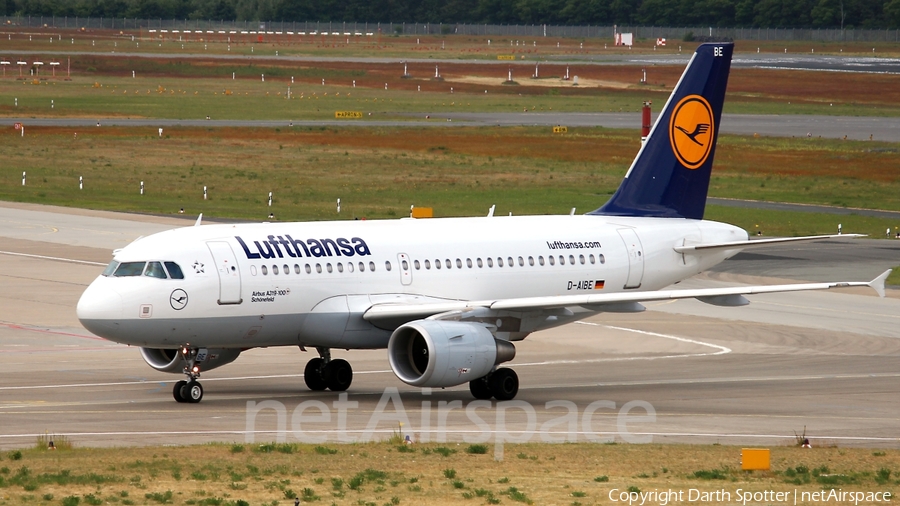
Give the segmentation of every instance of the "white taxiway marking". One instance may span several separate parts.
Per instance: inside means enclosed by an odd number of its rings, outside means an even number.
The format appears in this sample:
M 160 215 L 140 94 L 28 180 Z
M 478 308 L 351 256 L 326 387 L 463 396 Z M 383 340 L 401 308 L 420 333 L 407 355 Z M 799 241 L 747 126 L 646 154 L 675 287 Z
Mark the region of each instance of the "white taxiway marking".
M 704 433 L 684 432 L 629 432 L 625 433 L 613 431 L 606 432 L 580 431 L 547 431 L 551 435 L 565 436 L 569 434 L 576 434 L 580 436 L 635 436 L 729 438 L 775 439 L 795 440 L 796 436 L 788 436 L 781 434 Z M 74 437 L 147 436 L 182 436 L 191 435 L 195 436 L 244 435 L 284 435 L 285 431 L 263 430 L 255 431 L 241 430 L 200 430 L 198 431 L 136 431 L 56 433 L 57 436 Z M 451 434 L 501 434 L 508 436 L 516 434 L 523 435 L 533 435 L 535 431 L 484 428 L 476 430 L 422 429 L 415 432 L 444 435 Z M 304 434 L 394 434 L 397 429 L 332 429 L 330 430 L 303 430 Z M 828 436 L 824 439 L 833 440 L 883 442 L 895 442 L 897 438 L 889 437 L 846 436 Z M 26 438 L 27 439 L 44 436 L 44 432 L 32 434 L 0 434 L 0 439 Z
M 0 254 L 4 254 L 8 255 L 32 258 L 65 262 L 99 266 L 105 266 L 108 264 L 95 262 L 64 258 L 22 253 L 4 251 L 0 251 Z
M 519 363 L 513 364 L 517 367 L 526 366 L 567 364 L 576 364 L 644 360 L 651 360 L 696 357 L 711 356 L 731 353 L 731 349 L 726 347 L 701 341 L 664 334 L 621 327 L 605 325 L 589 322 L 580 322 L 576 322 L 576 324 L 607 328 L 608 329 L 629 332 L 668 339 L 714 348 L 719 351 L 707 353 L 694 353 L 658 356 L 636 357 L 624 357 L 576 360 L 556 360 L 527 363 Z

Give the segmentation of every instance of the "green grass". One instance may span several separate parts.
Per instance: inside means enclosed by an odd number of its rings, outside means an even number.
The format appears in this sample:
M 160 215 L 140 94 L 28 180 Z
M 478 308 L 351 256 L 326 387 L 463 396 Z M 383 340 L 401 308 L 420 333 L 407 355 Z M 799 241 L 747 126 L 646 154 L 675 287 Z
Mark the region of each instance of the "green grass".
M 888 277 L 886 281 L 886 285 L 900 286 L 900 266 L 896 266 L 898 267 L 894 267 L 891 273 Z
M 498 86 L 504 78 L 498 75 L 496 86 L 485 94 L 480 88 L 470 93 L 449 92 L 454 83 L 433 84 L 428 78 L 406 80 L 385 91 L 382 78 L 357 71 L 256 66 L 194 66 L 176 62 L 167 64 L 136 60 L 133 67 L 154 66 L 146 72 L 138 71 L 137 78 L 118 77 L 131 71 L 108 75 L 81 74 L 69 81 L 43 81 L 37 86 L 30 81 L 0 80 L 0 115 L 20 117 L 110 117 L 192 119 L 277 120 L 291 121 L 333 119 L 335 111 L 362 111 L 365 115 L 363 121 L 375 119 L 403 120 L 432 115 L 435 121 L 446 121 L 440 114 L 452 112 L 506 113 L 539 112 L 639 112 L 643 101 L 649 99 L 662 104 L 672 90 L 655 87 L 638 87 L 620 90 L 599 88 L 574 89 L 567 85 L 521 95 L 514 90 Z M 825 103 L 792 101 L 771 98 L 736 95 L 726 99 L 724 113 L 767 114 L 802 114 L 864 116 L 900 116 L 900 106 L 877 104 L 838 103 L 833 107 Z M 176 74 L 157 77 L 152 74 L 164 71 Z M 239 79 L 231 80 L 233 70 Z M 351 87 L 354 80 L 358 81 L 358 87 Z M 286 98 L 290 86 L 291 100 Z M 267 74 L 263 83 L 260 74 Z M 421 85 L 424 91 L 415 91 Z
M 598 128 L 572 129 L 566 137 L 555 137 L 544 128 L 469 128 L 428 130 L 395 128 L 192 129 L 172 127 L 161 140 L 153 129 L 106 127 L 81 131 L 76 142 L 72 129 L 35 128 L 23 139 L 10 130 L 0 134 L 0 155 L 8 168 L 0 172 L 0 199 L 75 207 L 173 215 L 183 207 L 186 215 L 211 218 L 264 220 L 272 212 L 278 220 L 301 220 L 397 218 L 408 215 L 410 204 L 434 208 L 436 216 L 477 216 L 496 204 L 497 214 L 557 214 L 592 211 L 606 201 L 618 185 L 637 147 L 633 132 Z M 837 206 L 900 210 L 894 144 L 880 143 L 787 139 L 761 139 L 722 136 L 710 187 L 710 196 Z M 706 218 L 731 223 L 765 236 L 834 233 L 839 222 L 844 232 L 883 237 L 885 229 L 895 230 L 896 220 L 850 215 L 772 211 L 708 205 Z M 336 214 L 335 199 L 342 198 L 341 214 Z M 268 191 L 274 191 L 273 207 L 267 205 Z M 21 171 L 27 171 L 27 185 L 21 186 Z M 78 190 L 78 176 L 84 177 L 84 190 Z M 202 199 L 203 185 L 208 187 L 209 200 Z M 140 181 L 145 183 L 145 195 L 139 196 Z

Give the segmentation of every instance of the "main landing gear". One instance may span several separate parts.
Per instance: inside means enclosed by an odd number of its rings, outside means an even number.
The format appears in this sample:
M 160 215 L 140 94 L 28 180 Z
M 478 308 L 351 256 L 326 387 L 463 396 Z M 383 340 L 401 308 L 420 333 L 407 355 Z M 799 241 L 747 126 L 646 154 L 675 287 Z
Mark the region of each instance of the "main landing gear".
M 500 401 L 511 400 L 516 396 L 519 386 L 519 382 L 518 377 L 514 370 L 507 368 L 500 368 L 483 377 L 469 382 L 470 391 L 476 399 L 487 400 L 493 397 Z
M 332 359 L 329 348 L 316 347 L 320 357 L 311 359 L 307 364 L 304 371 L 304 377 L 306 385 L 313 391 L 321 391 L 327 389 L 334 391 L 344 391 L 348 389 L 352 382 L 353 373 L 350 364 L 346 361 L 342 359 Z
M 176 382 L 173 389 L 173 396 L 176 401 L 180 403 L 198 403 L 202 400 L 203 394 L 203 387 L 197 380 L 200 375 L 200 369 L 198 364 L 205 359 L 206 350 L 200 350 L 191 348 L 189 344 L 182 346 L 179 352 L 185 362 L 184 373 L 188 379 Z

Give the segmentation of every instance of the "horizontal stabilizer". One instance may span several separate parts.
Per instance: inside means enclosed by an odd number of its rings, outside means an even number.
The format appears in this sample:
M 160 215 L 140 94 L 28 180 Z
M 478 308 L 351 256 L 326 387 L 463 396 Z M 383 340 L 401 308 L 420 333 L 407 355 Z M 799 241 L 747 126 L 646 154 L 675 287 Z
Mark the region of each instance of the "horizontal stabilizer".
M 795 237 L 751 240 L 701 244 L 677 246 L 673 249 L 679 253 L 689 253 L 713 250 L 742 249 L 746 249 L 764 247 L 777 244 L 796 242 L 806 242 L 829 239 L 836 239 L 865 237 L 865 234 L 840 234 L 836 235 L 826 235 Z

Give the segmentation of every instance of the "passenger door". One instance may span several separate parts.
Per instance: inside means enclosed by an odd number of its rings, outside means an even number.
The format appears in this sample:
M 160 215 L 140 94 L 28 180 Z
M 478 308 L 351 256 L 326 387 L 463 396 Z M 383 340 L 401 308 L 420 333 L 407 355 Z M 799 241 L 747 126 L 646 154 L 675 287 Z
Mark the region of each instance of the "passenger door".
M 220 282 L 220 286 L 218 302 L 221 305 L 242 303 L 241 290 L 241 280 L 239 267 L 233 250 L 227 242 L 221 241 L 210 241 L 207 244 L 213 257 Z

